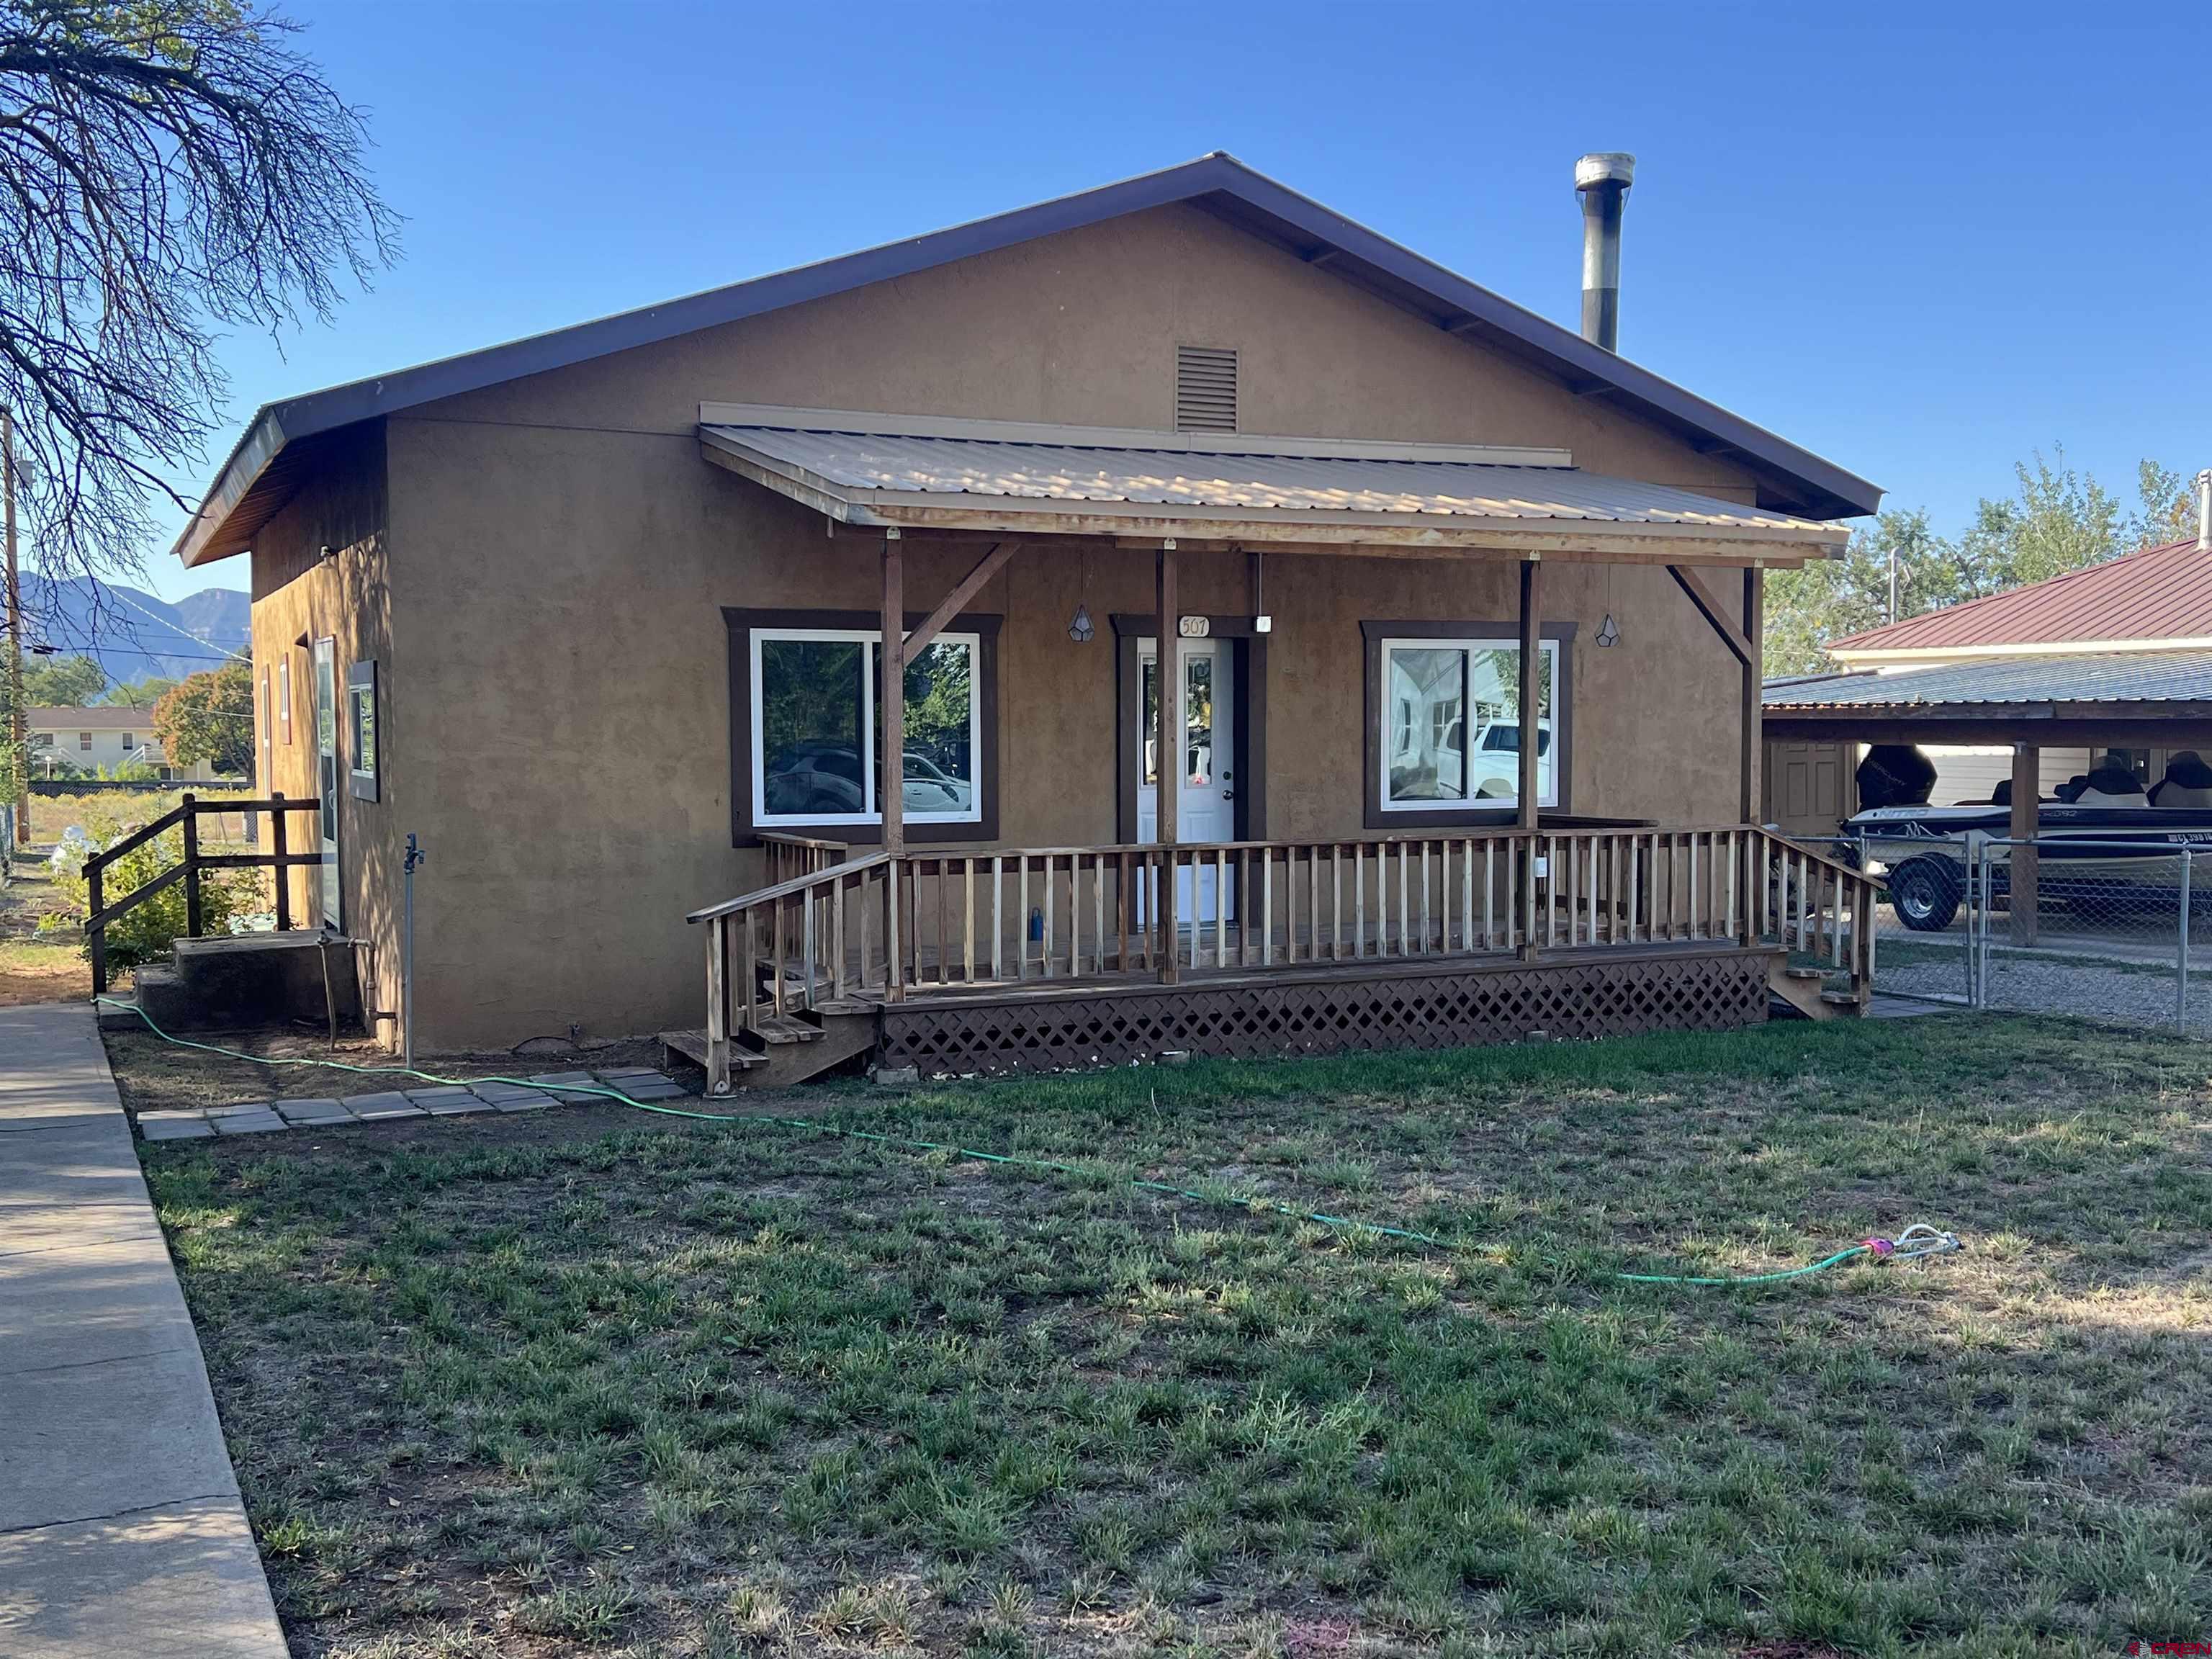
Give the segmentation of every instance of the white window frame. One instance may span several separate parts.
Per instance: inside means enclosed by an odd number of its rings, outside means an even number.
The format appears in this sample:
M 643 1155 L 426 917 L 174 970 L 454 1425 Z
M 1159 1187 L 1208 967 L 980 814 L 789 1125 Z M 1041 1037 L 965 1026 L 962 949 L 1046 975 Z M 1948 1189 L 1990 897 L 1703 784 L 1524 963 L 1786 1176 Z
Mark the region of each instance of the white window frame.
M 751 727 L 750 757 L 753 822 L 759 830 L 771 830 L 790 826 L 880 824 L 881 814 L 877 794 L 877 704 L 881 630 L 803 627 L 752 628 L 747 648 Z M 866 750 L 860 766 L 865 810 L 858 813 L 770 814 L 765 806 L 766 763 L 763 645 L 780 641 L 857 645 L 861 647 L 860 738 Z M 908 823 L 980 823 L 982 820 L 982 637 L 977 633 L 946 631 L 938 634 L 928 644 L 964 646 L 970 656 L 969 728 L 971 806 L 962 812 L 908 812 L 902 820 Z
M 1384 814 L 1518 810 L 1518 765 L 1514 771 L 1516 791 L 1512 795 L 1480 798 L 1470 793 L 1459 798 L 1393 800 L 1390 791 L 1390 769 L 1395 755 L 1391 732 L 1386 731 L 1376 745 L 1377 757 L 1376 801 Z M 1380 678 L 1388 708 L 1394 714 L 1397 697 L 1392 690 L 1391 654 L 1397 650 L 1459 650 L 1470 658 L 1474 653 L 1507 651 L 1518 654 L 1521 641 L 1510 637 L 1455 636 L 1393 636 L 1378 641 Z M 1547 720 L 1553 739 L 1545 759 L 1550 761 L 1548 786 L 1538 800 L 1540 808 L 1556 808 L 1559 803 L 1561 763 L 1565 756 L 1559 742 L 1564 687 L 1561 683 L 1559 641 L 1547 639 L 1540 641 L 1539 651 L 1548 664 L 1553 704 L 1539 714 L 1539 731 Z M 1470 787 L 1476 761 L 1475 724 L 1468 720 L 1464 706 L 1460 716 L 1462 741 L 1463 786 Z M 1476 703 L 1471 661 L 1463 671 L 1468 689 L 1466 702 Z

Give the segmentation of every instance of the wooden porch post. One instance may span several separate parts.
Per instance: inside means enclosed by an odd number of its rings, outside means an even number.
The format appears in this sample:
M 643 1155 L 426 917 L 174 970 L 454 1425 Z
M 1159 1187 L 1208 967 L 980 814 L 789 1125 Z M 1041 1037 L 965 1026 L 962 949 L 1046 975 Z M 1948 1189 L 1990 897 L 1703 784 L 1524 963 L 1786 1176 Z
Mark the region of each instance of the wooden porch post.
M 2033 945 L 2039 938 L 2039 854 L 2033 848 L 2015 847 L 2009 852 L 2009 939 L 2015 945 Z M 2033 841 L 2039 829 L 2039 749 L 2036 744 L 2017 744 L 2014 747 L 2009 833 L 2013 841 Z
M 1525 960 L 1535 957 L 1538 930 L 1536 913 L 1538 838 L 1540 788 L 1539 764 L 1541 739 L 1540 563 L 1533 555 L 1520 564 L 1519 604 L 1520 643 L 1518 705 L 1520 732 L 1518 796 L 1518 825 L 1526 835 L 1522 883 L 1523 941 L 1520 951 Z
M 1175 717 L 1180 699 L 1180 615 L 1177 608 L 1176 541 L 1164 540 L 1157 556 L 1156 776 L 1156 838 L 1163 848 L 1156 903 L 1162 934 L 1161 981 L 1170 985 L 1179 981 L 1177 902 L 1178 884 L 1174 849 L 1177 836 L 1176 811 L 1181 766 L 1181 737 Z
M 1741 665 L 1740 824 L 1757 824 L 1763 816 L 1760 788 L 1763 758 L 1763 568 L 1753 565 L 1743 571 L 1742 617 L 1744 636 L 1751 650 Z M 1755 944 L 1758 935 L 1752 886 L 1757 870 L 1753 837 L 1745 836 L 1740 850 L 1741 938 L 1745 945 Z
M 886 910 L 884 936 L 887 945 L 886 994 L 893 1001 L 904 998 L 904 977 L 900 924 L 899 862 L 904 852 L 903 799 L 903 678 L 905 657 L 902 547 L 898 528 L 886 529 L 882 556 L 881 667 L 878 701 L 882 734 L 881 781 L 878 787 L 883 849 L 888 859 L 884 887 Z

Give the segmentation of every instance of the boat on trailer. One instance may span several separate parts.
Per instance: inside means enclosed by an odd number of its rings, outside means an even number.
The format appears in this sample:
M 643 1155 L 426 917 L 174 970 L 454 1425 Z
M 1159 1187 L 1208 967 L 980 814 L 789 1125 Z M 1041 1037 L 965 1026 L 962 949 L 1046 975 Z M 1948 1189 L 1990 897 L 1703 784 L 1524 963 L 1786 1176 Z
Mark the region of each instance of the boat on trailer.
M 2164 778 L 2149 790 L 2125 768 L 2104 767 L 2069 781 L 2056 798 L 2038 801 L 2037 886 L 2039 902 L 2086 908 L 2163 908 L 2178 905 L 2185 880 L 2183 848 L 2212 848 L 2212 770 L 2194 752 L 2175 756 Z M 1939 932 L 1953 922 L 1976 867 L 1986 867 L 1992 900 L 2009 900 L 2011 811 L 2008 784 L 2001 784 L 1992 799 L 1940 806 L 1927 802 L 1935 769 L 1917 750 L 1879 745 L 1871 750 L 1857 772 L 1862 799 L 1874 801 L 1841 824 L 1839 839 L 1845 860 L 1887 878 L 1893 908 L 1908 929 Z M 2191 883 L 2191 911 L 2212 910 L 2212 868 L 2206 869 L 2201 891 Z

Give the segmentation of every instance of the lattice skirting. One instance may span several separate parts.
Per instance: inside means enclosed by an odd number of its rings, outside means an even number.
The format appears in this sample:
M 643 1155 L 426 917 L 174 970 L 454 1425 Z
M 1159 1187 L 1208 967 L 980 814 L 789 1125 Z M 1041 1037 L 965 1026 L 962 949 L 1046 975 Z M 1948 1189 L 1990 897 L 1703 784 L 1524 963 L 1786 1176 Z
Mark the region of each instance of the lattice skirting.
M 888 1004 L 882 1011 L 881 1065 L 917 1066 L 924 1075 L 1054 1071 L 1125 1064 L 1175 1052 L 1249 1057 L 1355 1051 L 1432 1049 L 1520 1040 L 1537 1032 L 1564 1040 L 1665 1030 L 1722 1030 L 1762 1022 L 1767 1015 L 1769 951 L 1725 949 L 1546 962 L 1413 968 L 1401 963 L 1339 975 L 1323 972 L 1274 981 L 1132 986 L 1019 997 Z

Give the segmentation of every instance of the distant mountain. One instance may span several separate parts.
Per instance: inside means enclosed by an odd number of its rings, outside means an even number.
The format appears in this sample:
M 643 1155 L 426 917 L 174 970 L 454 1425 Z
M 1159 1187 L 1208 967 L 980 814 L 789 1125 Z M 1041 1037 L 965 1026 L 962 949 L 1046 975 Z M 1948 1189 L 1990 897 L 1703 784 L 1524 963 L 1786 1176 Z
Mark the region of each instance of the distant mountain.
M 210 587 L 172 604 L 138 589 L 87 579 L 59 584 L 28 574 L 22 579 L 27 642 L 52 646 L 57 655 L 88 655 L 98 660 L 112 684 L 134 683 L 152 675 L 175 679 L 220 666 L 227 652 L 249 652 L 250 597 L 236 590 Z

